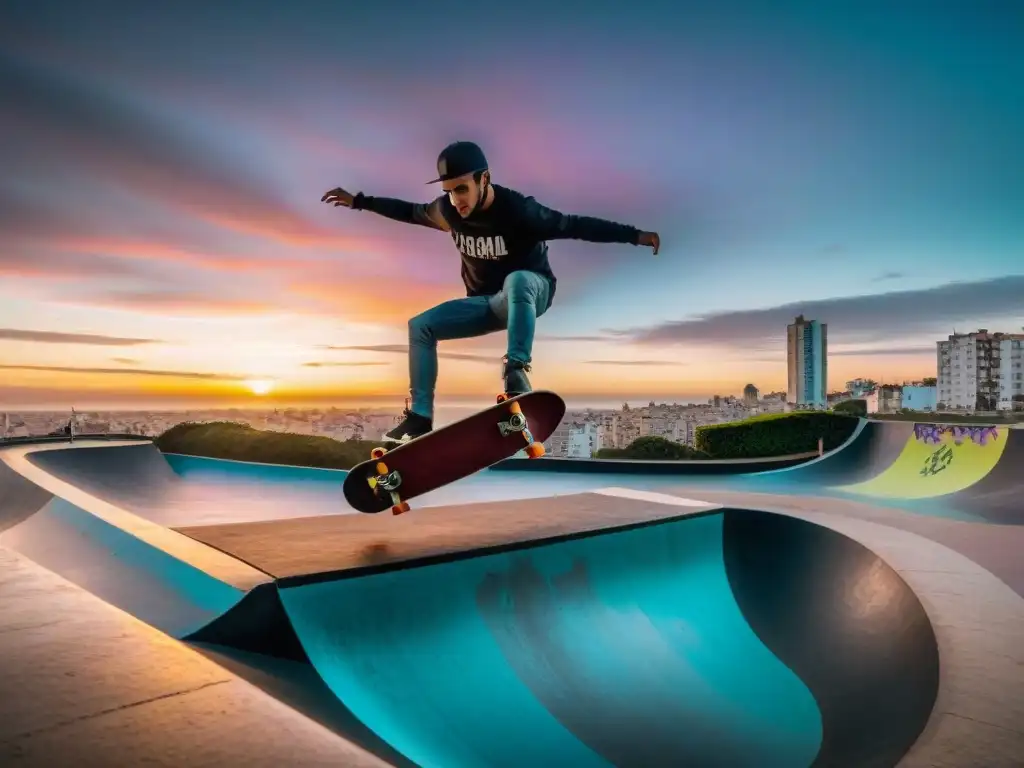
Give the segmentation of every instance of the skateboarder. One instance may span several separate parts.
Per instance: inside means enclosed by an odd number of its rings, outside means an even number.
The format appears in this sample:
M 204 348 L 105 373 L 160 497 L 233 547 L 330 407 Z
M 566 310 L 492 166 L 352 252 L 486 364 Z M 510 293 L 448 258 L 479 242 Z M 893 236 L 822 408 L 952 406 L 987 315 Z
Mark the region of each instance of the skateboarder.
M 514 396 L 532 390 L 526 372 L 530 371 L 536 319 L 551 307 L 557 284 L 549 263 L 546 240 L 566 239 L 651 246 L 657 255 L 660 245 L 659 234 L 596 218 L 564 214 L 541 205 L 534 198 L 492 183 L 488 162 L 479 145 L 462 140 L 448 145 L 437 159 L 438 178 L 428 183 L 441 183 L 445 194 L 426 204 L 350 193 L 339 186 L 322 195 L 321 202 L 372 212 L 394 220 L 449 232 L 462 258 L 461 274 L 468 296 L 446 301 L 409 320 L 409 364 L 411 405 L 404 410 L 402 422 L 383 437 L 402 443 L 432 431 L 433 425 L 433 404 L 437 373 L 437 341 L 481 336 L 507 328 L 507 353 L 503 359 L 504 392 Z

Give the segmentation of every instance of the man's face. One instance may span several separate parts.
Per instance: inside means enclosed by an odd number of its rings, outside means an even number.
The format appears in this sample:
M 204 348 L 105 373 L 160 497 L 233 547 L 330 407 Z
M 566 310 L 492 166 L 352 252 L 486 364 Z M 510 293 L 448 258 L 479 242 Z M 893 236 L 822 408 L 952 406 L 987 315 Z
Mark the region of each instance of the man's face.
M 475 181 L 471 173 L 466 175 L 442 182 L 443 189 L 449 196 L 451 202 L 458 212 L 463 218 L 467 217 L 477 204 L 481 191 L 481 185 Z

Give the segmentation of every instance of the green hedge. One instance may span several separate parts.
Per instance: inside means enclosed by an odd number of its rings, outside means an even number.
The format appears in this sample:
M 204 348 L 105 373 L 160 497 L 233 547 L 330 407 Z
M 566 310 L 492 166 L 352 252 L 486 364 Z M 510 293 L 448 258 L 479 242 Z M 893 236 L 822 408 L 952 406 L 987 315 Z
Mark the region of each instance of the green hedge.
M 858 418 L 830 412 L 809 411 L 777 414 L 764 414 L 738 422 L 701 426 L 696 429 L 695 448 L 718 459 L 774 457 L 818 450 L 818 438 L 823 438 L 825 451 L 836 448 L 848 439 L 857 427 Z
M 222 459 L 347 470 L 370 457 L 370 451 L 377 446 L 391 447 L 396 444 L 377 441 L 357 440 L 340 441 L 327 437 L 258 430 L 248 425 L 234 422 L 219 422 L 201 423 L 183 422 L 162 433 L 154 442 L 161 451 Z
M 605 459 L 665 460 L 687 460 L 706 459 L 711 458 L 706 454 L 684 445 L 659 436 L 644 436 L 632 442 L 628 447 L 621 449 L 610 448 L 598 450 L 594 458 Z

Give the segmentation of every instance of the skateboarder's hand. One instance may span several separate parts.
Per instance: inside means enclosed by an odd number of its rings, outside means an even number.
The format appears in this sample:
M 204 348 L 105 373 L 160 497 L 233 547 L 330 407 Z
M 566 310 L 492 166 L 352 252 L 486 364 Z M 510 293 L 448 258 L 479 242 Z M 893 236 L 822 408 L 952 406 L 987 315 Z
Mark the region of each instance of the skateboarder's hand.
M 654 232 L 641 232 L 639 236 L 638 243 L 640 245 L 649 246 L 653 247 L 654 256 L 658 254 L 660 246 L 660 238 L 658 234 Z
M 325 193 L 321 198 L 321 202 L 332 204 L 336 207 L 339 206 L 351 207 L 353 202 L 354 196 L 350 193 L 339 187 L 337 187 Z

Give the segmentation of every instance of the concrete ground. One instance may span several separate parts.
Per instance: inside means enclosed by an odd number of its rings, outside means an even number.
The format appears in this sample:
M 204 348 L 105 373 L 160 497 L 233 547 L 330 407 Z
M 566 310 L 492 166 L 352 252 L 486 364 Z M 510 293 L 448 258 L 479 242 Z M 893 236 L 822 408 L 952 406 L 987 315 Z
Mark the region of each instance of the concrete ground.
M 0 547 L 0 716 L 0 761 L 2 765 L 91 768 L 115 765 L 187 766 L 383 766 L 387 765 L 220 667 L 207 658 L 14 553 Z

